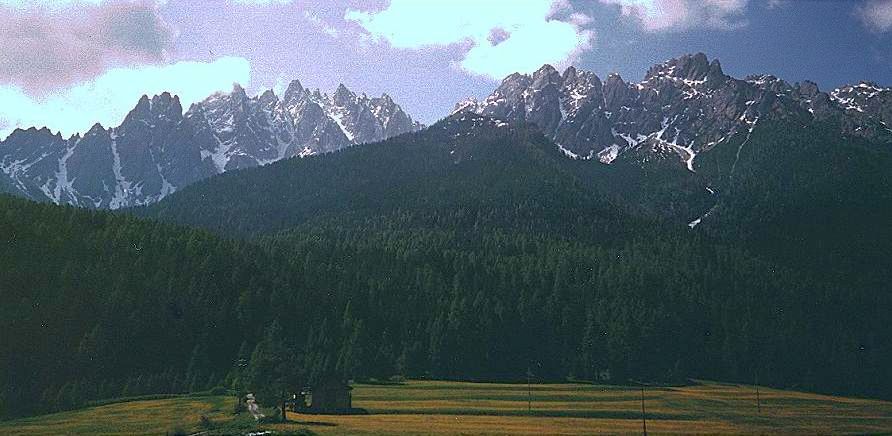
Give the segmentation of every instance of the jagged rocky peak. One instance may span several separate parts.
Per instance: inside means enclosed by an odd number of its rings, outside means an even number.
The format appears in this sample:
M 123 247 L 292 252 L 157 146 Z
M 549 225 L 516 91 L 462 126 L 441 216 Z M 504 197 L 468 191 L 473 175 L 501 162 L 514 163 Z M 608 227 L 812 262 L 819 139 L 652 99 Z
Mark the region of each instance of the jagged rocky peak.
M 290 96 L 298 96 L 304 93 L 304 88 L 302 84 L 298 79 L 295 79 L 290 82 L 285 91 L 283 98 L 286 98 Z
M 388 94 L 384 93 L 381 96 L 369 99 L 364 94 L 359 100 L 369 107 L 375 118 L 382 122 L 382 125 L 386 127 L 392 121 L 396 121 L 394 116 L 401 117 L 404 115 L 408 117 L 402 110 L 393 100 Z M 401 122 L 406 122 L 406 120 L 398 120 Z M 408 122 L 412 123 L 413 121 L 409 120 Z
M 534 73 L 532 77 L 533 81 L 532 86 L 535 89 L 540 89 L 552 85 L 560 87 L 563 80 L 560 73 L 551 65 L 546 64 Z
M 711 150 L 732 136 L 751 132 L 758 123 L 773 120 L 794 120 L 801 123 L 818 121 L 845 116 L 851 120 L 842 124 L 846 133 L 872 138 L 892 123 L 892 91 L 874 84 L 863 83 L 838 89 L 830 95 L 821 92 L 815 83 L 805 81 L 794 86 L 772 75 L 758 75 L 739 80 L 725 74 L 720 62 L 699 52 L 668 60 L 650 68 L 640 83 L 629 83 L 614 72 L 603 81 L 594 73 L 569 67 L 561 74 L 548 64 L 531 74 L 514 73 L 506 77 L 494 92 L 481 102 L 466 100 L 458 103 L 452 113 L 473 112 L 510 122 L 523 121 L 536 125 L 570 157 L 597 158 L 608 163 L 621 158 L 629 151 L 643 162 L 677 156 L 683 168 L 696 172 L 696 157 L 701 152 Z M 856 113 L 864 116 L 851 118 Z
M 148 113 L 151 109 L 151 101 L 148 96 L 144 94 L 140 98 L 131 113 Z
M 709 79 L 716 78 L 725 78 L 726 76 L 723 70 L 719 59 L 714 59 L 710 64 L 709 71 L 707 75 Z
M 247 101 L 247 97 L 245 91 L 240 85 L 234 84 L 233 88 L 230 92 L 218 91 L 199 102 L 194 103 L 187 112 L 195 112 L 193 111 L 209 107 L 217 106 L 221 104 L 227 104 L 236 100 L 240 95 L 244 95 Z
M 556 68 L 549 64 L 543 64 L 540 68 L 533 73 L 533 77 L 536 78 L 536 77 L 551 76 L 559 73 Z
M 233 88 L 231 94 L 234 97 L 246 99 L 248 98 L 247 94 L 244 88 L 239 83 L 235 82 L 234 84 L 233 82 Z
M 528 75 L 514 73 L 503 80 L 503 81 L 497 91 L 501 91 L 502 93 L 510 95 L 528 88 L 532 82 L 532 78 Z
M 701 53 L 691 55 L 689 54 L 677 58 L 671 59 L 650 68 L 645 76 L 645 81 L 652 78 L 661 77 L 669 77 L 697 81 L 704 80 L 714 69 L 721 73 L 721 65 L 716 61 L 713 68 L 705 54 Z
M 165 120 L 169 122 L 177 122 L 183 118 L 183 109 L 178 96 L 173 96 L 168 91 L 150 98 L 146 95 L 142 96 L 133 110 L 131 110 L 125 118 L 123 125 L 138 122 L 143 122 L 147 124 L 152 124 L 157 120 Z
M 610 73 L 603 85 L 603 90 L 605 105 L 605 107 L 613 109 L 618 109 L 627 103 L 628 96 L 632 93 L 628 85 L 618 73 Z
M 123 124 L 128 124 L 138 120 L 145 120 L 151 118 L 151 101 L 147 95 L 143 95 L 140 99 L 135 107 L 128 114 L 125 118 Z
M 398 106 L 392 98 L 391 96 L 386 93 L 382 93 L 381 97 L 371 99 L 373 105 L 389 109 L 393 109 Z M 363 93 L 360 100 L 370 100 Z
M 885 92 L 892 91 L 892 88 L 886 87 L 882 87 L 875 82 L 871 81 L 862 81 L 853 87 L 870 93 L 879 92 Z
M 67 140 L 46 130 L 18 130 L 0 144 L 0 170 L 25 197 L 89 207 L 116 208 L 152 203 L 187 185 L 225 171 L 267 164 L 281 159 L 329 152 L 357 144 L 376 141 L 421 128 L 386 93 L 379 98 L 359 97 L 341 84 L 330 97 L 317 90 L 310 93 L 297 79 L 288 86 L 281 99 L 270 89 L 253 96 L 236 82 L 230 92 L 218 92 L 192 105 L 184 115 L 179 97 L 166 92 L 153 96 L 142 96 L 120 126 L 108 129 L 98 124 L 82 135 L 74 135 Z
M 52 132 L 49 128 L 45 127 L 38 128 L 34 127 L 30 127 L 26 129 L 17 128 L 12 131 L 6 140 L 28 136 L 40 135 L 49 136 L 53 136 Z
M 167 116 L 173 118 L 182 115 L 182 108 L 179 97 L 174 95 L 173 96 L 168 92 L 163 92 L 162 94 L 153 96 L 151 102 L 151 109 L 153 113 Z
M 45 126 L 37 130 L 37 134 L 38 133 L 42 135 L 48 135 L 56 137 L 56 138 L 61 139 L 62 137 L 60 132 L 53 134 L 52 130 Z
M 874 129 L 862 129 L 862 131 L 872 132 L 876 130 L 882 133 L 892 133 L 892 88 L 879 85 L 873 82 L 863 81 L 855 85 L 846 85 L 831 91 L 830 96 L 832 102 L 844 109 L 850 117 L 868 121 L 873 120 L 880 124 Z
M 59 132 L 53 134 L 51 130 L 46 127 L 39 128 L 31 127 L 27 129 L 16 128 L 10 133 L 4 141 L 0 141 L 0 149 L 9 154 L 4 156 L 0 154 L 0 162 L 22 160 L 18 157 L 18 153 L 36 153 L 44 145 L 56 143 L 63 143 L 64 140 Z
M 317 89 L 310 91 L 295 79 L 289 84 L 281 100 L 270 89 L 253 98 L 248 97 L 240 87 L 231 94 L 213 96 L 197 106 L 193 114 L 186 115 L 202 126 L 204 156 L 212 156 L 216 166 L 220 171 L 258 165 L 293 156 L 304 156 L 333 151 L 351 145 L 376 141 L 420 128 L 388 95 L 371 99 L 364 94 L 358 95 L 341 83 L 331 95 Z
M 108 131 L 103 127 L 101 123 L 95 123 L 84 135 L 85 138 L 95 136 L 108 135 Z
M 751 75 L 746 77 L 745 81 L 759 89 L 776 93 L 780 93 L 787 94 L 793 91 L 794 87 L 782 79 L 770 74 L 763 74 L 759 75 Z
M 603 89 L 603 85 L 599 77 L 594 73 L 587 71 L 577 71 L 575 68 L 571 67 L 564 71 L 562 78 L 563 82 L 560 94 L 565 97 L 562 100 L 562 107 L 568 118 L 573 116 L 580 111 L 584 111 L 586 107 L 600 107 L 604 105 Z
M 273 90 L 266 90 L 259 96 L 259 101 L 264 108 L 272 108 L 278 103 L 279 99 L 276 95 Z
M 584 70 L 580 71 L 571 65 L 563 72 L 562 79 L 564 85 L 579 83 L 584 83 L 594 85 L 601 87 L 601 79 L 593 72 Z
M 578 73 L 577 69 L 573 66 L 568 66 L 565 70 L 561 78 L 565 81 L 571 81 L 576 80 L 579 73 Z
M 662 79 L 677 79 L 682 81 L 689 86 L 696 85 L 702 83 L 707 83 L 711 86 L 718 86 L 728 78 L 724 73 L 719 59 L 714 59 L 710 62 L 706 55 L 702 53 L 684 55 L 678 58 L 670 59 L 660 64 L 651 67 L 645 75 L 644 82 L 650 82 Z
M 809 80 L 805 80 L 797 85 L 796 88 L 800 95 L 804 97 L 811 98 L 817 96 L 820 92 L 819 86 L 815 83 Z
M 855 85 L 846 85 L 836 89 L 831 92 L 831 96 L 838 100 L 853 99 L 867 100 L 877 98 L 887 98 L 892 96 L 892 88 L 888 87 L 883 87 L 873 82 L 867 81 L 862 81 Z
M 297 102 L 306 98 L 307 92 L 299 80 L 296 79 L 291 81 L 286 89 L 283 94 L 281 100 L 285 105 L 291 106 L 297 103 Z
M 332 96 L 332 100 L 335 105 L 340 106 L 347 106 L 356 102 L 357 96 L 351 91 L 343 84 L 339 84 L 335 92 Z
M 453 109 L 449 115 L 451 116 L 459 113 L 466 112 L 477 112 L 480 104 L 476 97 L 468 97 L 463 100 L 456 103 Z
M 528 82 L 530 81 L 530 76 L 526 74 L 518 73 L 520 72 L 515 72 L 505 77 L 502 81 L 502 85 L 507 83 Z

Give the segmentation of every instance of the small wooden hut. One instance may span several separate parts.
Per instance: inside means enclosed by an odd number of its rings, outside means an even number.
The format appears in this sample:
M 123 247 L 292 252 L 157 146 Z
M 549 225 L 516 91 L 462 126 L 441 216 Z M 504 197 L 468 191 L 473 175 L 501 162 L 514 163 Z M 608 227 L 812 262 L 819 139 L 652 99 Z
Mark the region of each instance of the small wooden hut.
M 339 414 L 350 413 L 352 409 L 352 388 L 345 382 L 338 380 L 327 380 L 313 386 L 304 388 L 296 399 L 295 404 L 296 411 L 307 413 L 334 414 Z

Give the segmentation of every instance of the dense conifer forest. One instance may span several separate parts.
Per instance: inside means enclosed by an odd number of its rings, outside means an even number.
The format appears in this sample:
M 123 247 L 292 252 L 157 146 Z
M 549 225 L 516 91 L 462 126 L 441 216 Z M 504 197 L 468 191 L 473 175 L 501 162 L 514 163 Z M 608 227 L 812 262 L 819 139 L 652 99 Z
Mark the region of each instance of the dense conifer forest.
M 689 377 L 760 383 L 826 392 L 892 398 L 892 296 L 887 254 L 892 251 L 890 157 L 888 146 L 840 136 L 834 126 L 767 125 L 756 130 L 731 174 L 741 136 L 733 138 L 727 153 L 706 154 L 693 174 L 682 167 L 668 177 L 664 162 L 606 165 L 568 159 L 534 130 L 499 127 L 483 119 L 447 120 L 429 130 L 335 153 L 225 174 L 192 186 L 152 207 L 116 214 L 57 207 L 0 196 L 0 320 L 2 324 L 0 410 L 5 417 L 72 408 L 100 398 L 206 390 L 218 386 L 257 391 L 261 401 L 274 402 L 279 392 L 326 378 L 361 379 L 401 376 L 473 380 L 521 380 L 529 371 L 539 380 L 594 380 L 609 372 L 610 381 L 685 382 Z M 686 224 L 718 203 L 713 215 L 692 230 Z

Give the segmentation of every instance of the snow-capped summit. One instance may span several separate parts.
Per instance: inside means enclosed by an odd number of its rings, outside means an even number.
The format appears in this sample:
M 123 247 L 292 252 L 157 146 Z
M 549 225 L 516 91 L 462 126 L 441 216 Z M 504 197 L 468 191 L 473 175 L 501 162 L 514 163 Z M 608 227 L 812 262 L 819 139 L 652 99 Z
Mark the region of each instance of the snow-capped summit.
M 179 98 L 168 93 L 151 97 L 143 96 L 118 127 L 107 129 L 97 123 L 83 137 L 76 135 L 67 140 L 46 130 L 18 130 L 0 144 L 0 170 L 13 188 L 26 197 L 80 206 L 112 209 L 152 203 L 196 181 L 227 171 L 267 164 L 281 159 L 329 152 L 352 145 L 376 141 L 422 128 L 386 94 L 379 98 L 357 95 L 341 84 L 332 95 L 305 89 L 298 80 L 293 80 L 281 97 L 270 89 L 253 98 L 237 83 L 229 93 L 217 93 L 193 105 L 184 114 Z
M 888 123 L 892 123 L 892 108 L 889 107 L 892 102 L 892 88 L 887 87 L 883 87 L 871 82 L 861 82 L 856 85 L 848 85 L 833 90 L 830 94 L 831 99 L 839 104 L 846 110 L 867 113 L 879 112 L 879 118 Z
M 624 156 L 632 159 L 647 160 L 651 154 L 658 158 L 675 157 L 684 168 L 696 172 L 696 155 L 716 146 L 735 134 L 751 132 L 757 123 L 775 119 L 789 119 L 806 122 L 846 116 L 850 122 L 843 123 L 847 133 L 863 136 L 892 133 L 882 131 L 892 125 L 892 90 L 868 83 L 840 88 L 827 95 L 811 82 L 793 85 L 770 75 L 752 76 L 739 80 L 725 74 L 718 59 L 710 61 L 702 52 L 668 60 L 650 68 L 640 83 L 628 83 L 617 74 L 611 74 L 603 81 L 593 73 L 570 67 L 560 74 L 548 64 L 530 75 L 515 73 L 506 77 L 495 91 L 481 102 L 468 100 L 458 103 L 453 113 L 469 111 L 510 122 L 523 121 L 535 124 L 569 156 L 577 158 L 597 158 L 606 164 Z
M 469 97 L 457 103 L 456 103 L 453 109 L 450 113 L 449 116 L 468 111 L 473 112 L 477 112 L 479 108 L 479 104 L 478 100 L 474 97 Z

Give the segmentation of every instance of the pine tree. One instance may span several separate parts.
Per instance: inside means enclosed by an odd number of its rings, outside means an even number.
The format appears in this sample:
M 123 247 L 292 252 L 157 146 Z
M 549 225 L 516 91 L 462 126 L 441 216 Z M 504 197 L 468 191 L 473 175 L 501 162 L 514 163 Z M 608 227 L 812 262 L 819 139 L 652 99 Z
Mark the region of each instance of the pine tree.
M 285 401 L 289 398 L 289 394 L 303 387 L 304 371 L 299 365 L 299 360 L 293 348 L 284 341 L 283 334 L 283 329 L 278 320 L 274 320 L 267 328 L 263 339 L 257 345 L 252 353 L 247 373 L 247 382 L 248 390 L 254 393 L 260 403 L 271 406 L 280 406 L 283 420 L 285 419 Z

